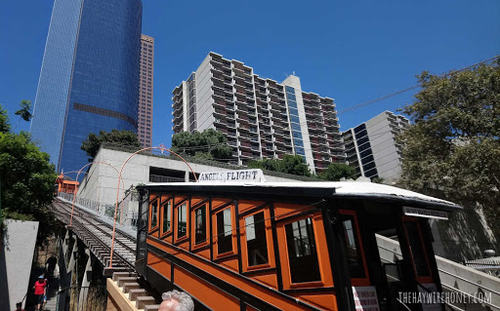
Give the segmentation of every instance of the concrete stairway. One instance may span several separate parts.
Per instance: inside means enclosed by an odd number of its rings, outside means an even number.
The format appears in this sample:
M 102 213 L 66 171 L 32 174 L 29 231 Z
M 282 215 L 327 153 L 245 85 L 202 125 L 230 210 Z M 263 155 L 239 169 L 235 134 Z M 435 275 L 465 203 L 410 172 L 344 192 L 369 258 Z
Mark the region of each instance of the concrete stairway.
M 115 286 L 119 289 L 121 297 L 116 298 L 115 294 L 115 301 L 117 304 L 127 306 L 123 308 L 116 308 L 125 311 L 122 309 L 132 310 L 157 311 L 159 307 L 154 297 L 152 296 L 143 288 L 139 285 L 137 274 L 133 272 L 114 272 L 112 278 L 107 282 L 111 282 L 111 286 Z M 108 283 L 108 293 L 110 293 L 109 285 Z M 124 300 L 119 303 L 118 299 Z M 109 303 L 108 308 L 109 310 Z

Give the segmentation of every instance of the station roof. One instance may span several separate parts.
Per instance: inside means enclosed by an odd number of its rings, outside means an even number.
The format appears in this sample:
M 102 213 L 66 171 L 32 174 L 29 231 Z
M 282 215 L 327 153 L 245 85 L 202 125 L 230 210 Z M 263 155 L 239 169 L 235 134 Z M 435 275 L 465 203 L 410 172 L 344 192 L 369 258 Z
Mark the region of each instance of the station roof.
M 189 193 L 193 195 L 222 194 L 263 195 L 269 195 L 299 197 L 343 198 L 362 199 L 372 199 L 402 203 L 424 205 L 433 209 L 451 211 L 462 208 L 458 205 L 451 202 L 392 186 L 368 182 L 356 182 L 351 182 L 201 182 L 179 183 L 154 183 L 138 186 L 139 189 L 144 188 L 151 191 Z

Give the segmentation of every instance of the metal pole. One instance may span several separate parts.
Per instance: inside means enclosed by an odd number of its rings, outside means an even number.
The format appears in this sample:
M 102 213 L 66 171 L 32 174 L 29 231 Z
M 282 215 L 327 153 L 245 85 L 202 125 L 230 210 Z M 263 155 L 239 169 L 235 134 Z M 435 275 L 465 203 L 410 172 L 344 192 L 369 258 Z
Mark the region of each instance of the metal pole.
M 121 175 L 124 167 L 129 160 L 137 154 L 143 151 L 157 149 L 162 151 L 166 151 L 171 153 L 178 157 L 186 164 L 193 174 L 195 181 L 199 181 L 198 180 L 194 171 L 186 160 L 182 157 L 169 149 L 161 147 L 148 147 L 142 149 L 135 152 L 126 159 L 122 165 L 119 174 L 117 192 L 115 207 L 114 220 L 112 238 L 110 254 L 109 268 L 112 268 L 112 264 L 114 248 L 114 244 L 116 227 L 117 214 L 118 208 L 119 188 Z M 121 209 L 121 214 L 123 211 Z M 123 209 L 123 203 L 122 206 Z M 120 221 L 121 223 L 121 218 Z

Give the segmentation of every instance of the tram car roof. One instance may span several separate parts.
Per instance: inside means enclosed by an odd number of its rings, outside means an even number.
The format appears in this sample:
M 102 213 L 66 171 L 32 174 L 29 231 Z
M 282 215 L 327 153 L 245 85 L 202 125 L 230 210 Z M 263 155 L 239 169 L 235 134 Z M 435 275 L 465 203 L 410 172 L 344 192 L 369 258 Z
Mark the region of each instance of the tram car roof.
M 378 183 L 364 182 L 354 181 L 348 182 L 239 182 L 192 182 L 170 183 L 151 183 L 136 187 L 139 189 L 146 189 L 153 192 L 164 192 L 181 195 L 214 196 L 221 196 L 233 195 L 257 199 L 274 197 L 272 198 L 285 197 L 289 198 L 300 197 L 311 197 L 328 199 L 343 198 L 363 200 L 373 200 L 377 201 L 416 205 L 438 210 L 451 211 L 463 208 L 455 203 L 421 194 L 416 192 Z

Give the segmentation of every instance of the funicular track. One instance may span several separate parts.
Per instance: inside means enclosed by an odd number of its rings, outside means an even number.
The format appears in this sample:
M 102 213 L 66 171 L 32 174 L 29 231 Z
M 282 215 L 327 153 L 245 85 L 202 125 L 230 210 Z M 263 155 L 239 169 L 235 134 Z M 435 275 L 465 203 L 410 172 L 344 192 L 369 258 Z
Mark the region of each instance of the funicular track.
M 109 266 L 112 235 L 112 226 L 94 215 L 75 206 L 73 215 L 72 226 L 70 228 L 85 244 L 102 264 L 105 268 Z M 136 239 L 123 231 L 117 229 L 115 235 L 115 241 L 112 266 L 113 270 L 134 271 L 135 261 Z M 60 221 L 69 226 L 72 206 L 68 203 L 56 198 L 51 206 L 54 211 L 56 216 Z

